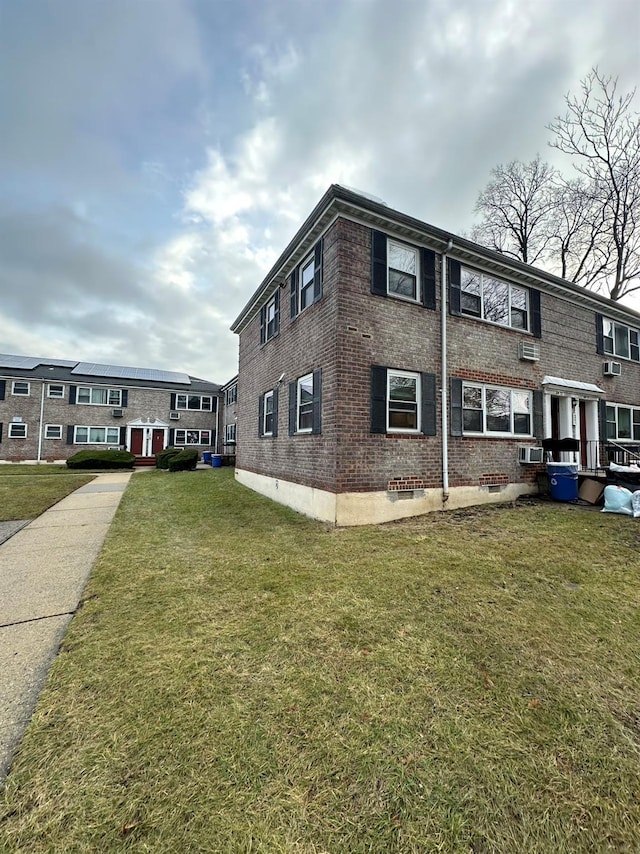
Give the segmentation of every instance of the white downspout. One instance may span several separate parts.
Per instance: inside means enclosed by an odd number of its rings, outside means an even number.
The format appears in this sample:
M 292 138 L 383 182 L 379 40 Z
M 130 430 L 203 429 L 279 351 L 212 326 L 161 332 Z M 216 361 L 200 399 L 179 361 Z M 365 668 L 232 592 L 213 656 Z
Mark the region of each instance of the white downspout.
M 37 463 L 41 462 L 42 451 L 43 431 L 44 426 L 43 421 L 44 403 L 45 383 L 44 378 L 41 382 L 41 395 L 40 414 L 38 436 Z
M 441 256 L 441 303 L 440 307 L 441 313 L 441 415 L 442 469 L 442 502 L 444 507 L 449 498 L 448 435 L 448 396 L 447 392 L 448 382 L 447 343 L 447 255 L 453 247 L 453 240 L 449 238 L 446 248 Z

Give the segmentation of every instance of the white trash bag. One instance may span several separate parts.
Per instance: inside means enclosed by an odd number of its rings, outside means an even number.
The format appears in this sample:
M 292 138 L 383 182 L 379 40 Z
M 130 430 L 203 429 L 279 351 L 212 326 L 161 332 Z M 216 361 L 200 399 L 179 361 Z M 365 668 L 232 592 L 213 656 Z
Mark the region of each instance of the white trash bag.
M 615 485 L 607 485 L 604 490 L 604 506 L 602 512 L 606 512 L 617 513 L 631 516 L 635 513 L 632 508 L 632 495 L 631 491 L 623 487 Z
M 632 492 L 632 510 L 634 518 L 640 518 L 640 490 Z

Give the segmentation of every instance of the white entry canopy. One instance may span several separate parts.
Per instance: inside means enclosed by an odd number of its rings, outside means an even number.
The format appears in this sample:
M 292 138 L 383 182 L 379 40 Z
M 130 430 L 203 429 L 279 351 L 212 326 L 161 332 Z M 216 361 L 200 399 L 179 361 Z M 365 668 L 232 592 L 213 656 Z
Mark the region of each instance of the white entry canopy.
M 604 394 L 604 390 L 594 384 L 573 380 L 550 376 L 545 376 L 542 381 L 542 385 L 548 390 L 552 389 L 560 391 L 565 391 L 565 393 L 575 393 L 581 396 L 589 395 L 590 396 Z

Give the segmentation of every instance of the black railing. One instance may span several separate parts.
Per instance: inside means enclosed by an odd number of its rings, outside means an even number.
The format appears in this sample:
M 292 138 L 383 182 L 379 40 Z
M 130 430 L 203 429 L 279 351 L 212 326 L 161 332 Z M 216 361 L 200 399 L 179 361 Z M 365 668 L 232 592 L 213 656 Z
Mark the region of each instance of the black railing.
M 636 444 L 626 445 L 622 443 L 608 440 L 606 441 L 586 441 L 576 442 L 577 449 L 567 450 L 557 446 L 547 449 L 545 455 L 546 461 L 552 461 L 577 464 L 581 472 L 604 473 L 611 463 L 619 465 L 628 466 L 633 463 L 640 464 L 640 446 Z

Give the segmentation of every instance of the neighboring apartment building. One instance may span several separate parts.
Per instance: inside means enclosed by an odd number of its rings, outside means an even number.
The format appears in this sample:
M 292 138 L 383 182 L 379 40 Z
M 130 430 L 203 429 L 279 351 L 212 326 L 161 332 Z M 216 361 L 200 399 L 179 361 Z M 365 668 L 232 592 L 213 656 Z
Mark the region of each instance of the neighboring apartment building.
M 537 490 L 542 439 L 579 439 L 579 452 L 563 456 L 592 471 L 606 464 L 611 449 L 640 450 L 640 314 L 596 294 L 393 210 L 365 196 L 334 185 L 325 194 L 231 327 L 240 338 L 238 424 L 242 439 L 237 452 L 236 476 L 243 484 L 318 519 L 339 524 L 378 522 L 439 509 L 510 499 Z
M 196 447 L 199 451 L 217 451 L 217 422 L 219 385 L 177 372 L 0 354 L 0 461 L 11 462 L 23 461 L 44 462 L 63 461 L 80 450 L 88 448 L 123 448 L 141 458 L 148 457 L 171 445 Z
M 237 408 L 238 386 L 238 375 L 236 375 L 220 388 L 220 393 L 223 404 L 222 409 L 221 438 L 222 448 L 222 452 L 226 457 L 235 458 L 236 454 L 237 440 Z

